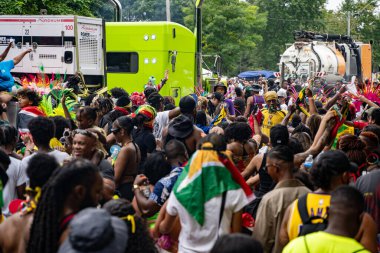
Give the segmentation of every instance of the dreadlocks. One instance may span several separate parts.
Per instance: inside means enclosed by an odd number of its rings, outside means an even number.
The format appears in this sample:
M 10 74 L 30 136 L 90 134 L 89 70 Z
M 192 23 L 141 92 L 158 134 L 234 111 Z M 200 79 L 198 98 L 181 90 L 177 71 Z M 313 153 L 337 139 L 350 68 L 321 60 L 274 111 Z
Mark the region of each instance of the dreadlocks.
M 132 205 L 128 200 L 122 199 L 118 199 L 116 200 L 111 200 L 105 204 L 103 208 L 108 211 L 112 215 L 118 217 L 122 219 L 127 223 L 128 229 L 128 245 L 125 253 L 153 253 L 158 252 L 151 238 L 147 229 L 146 223 L 139 217 L 135 216 L 135 211 Z M 129 215 L 133 216 L 134 224 L 128 219 L 126 219 Z M 135 231 L 132 230 L 134 225 L 135 227 Z
M 55 171 L 49 181 L 42 189 L 42 195 L 36 210 L 30 233 L 30 239 L 28 243 L 27 250 L 28 253 L 38 253 L 42 252 L 51 253 L 57 252 L 58 248 L 58 244 L 60 237 L 60 218 L 62 217 L 63 213 L 64 204 L 67 198 L 76 186 L 82 185 L 89 191 L 93 184 L 99 171 L 91 162 L 82 159 L 78 159 Z M 82 208 L 87 207 L 83 203 Z

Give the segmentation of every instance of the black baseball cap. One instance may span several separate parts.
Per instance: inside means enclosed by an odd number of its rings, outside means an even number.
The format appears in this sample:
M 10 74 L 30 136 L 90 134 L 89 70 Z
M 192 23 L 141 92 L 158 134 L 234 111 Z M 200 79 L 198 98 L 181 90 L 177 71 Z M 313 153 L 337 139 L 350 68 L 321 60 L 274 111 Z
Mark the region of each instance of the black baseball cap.
M 287 127 L 283 125 L 279 124 L 277 124 L 270 129 L 270 141 L 272 146 L 274 147 L 280 145 L 288 145 L 289 139 L 289 135 Z
M 164 99 L 162 95 L 161 96 L 158 92 L 155 92 L 151 93 L 147 99 L 148 103 L 151 105 L 157 105 L 159 103 L 164 101 Z
M 192 96 L 191 95 L 187 95 L 189 96 L 182 97 L 179 103 L 179 105 L 181 113 L 190 113 L 194 112 L 194 111 L 196 107 L 196 102 Z

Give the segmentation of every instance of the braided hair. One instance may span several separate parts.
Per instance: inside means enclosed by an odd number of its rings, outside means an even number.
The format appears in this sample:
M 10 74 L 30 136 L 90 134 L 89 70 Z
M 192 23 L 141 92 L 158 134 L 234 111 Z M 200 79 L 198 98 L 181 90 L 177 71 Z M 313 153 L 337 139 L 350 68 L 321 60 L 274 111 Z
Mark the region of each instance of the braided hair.
M 102 98 L 99 98 L 94 102 L 95 106 L 102 115 L 104 115 L 113 110 L 114 105 L 112 100 L 110 98 L 106 98 L 100 97 Z
M 150 236 L 146 225 L 144 221 L 139 217 L 135 216 L 135 211 L 133 207 L 129 201 L 124 199 L 118 199 L 116 200 L 111 200 L 105 204 L 103 208 L 108 211 L 112 215 L 121 218 L 125 217 L 129 215 L 133 215 L 134 217 L 136 229 L 135 233 L 132 232 L 132 226 L 131 221 L 126 219 L 125 222 L 127 223 L 128 231 L 128 245 L 125 253 L 154 253 L 158 252 Z
M 27 253 L 38 253 L 42 252 L 51 253 L 57 252 L 58 248 L 58 244 L 60 237 L 60 218 L 62 217 L 63 213 L 64 204 L 67 198 L 76 186 L 82 185 L 89 191 L 95 181 L 96 176 L 99 172 L 98 168 L 89 161 L 78 159 L 71 162 L 60 169 L 54 171 L 52 176 L 42 189 L 42 194 L 36 210 L 30 232 L 30 238 L 27 247 Z M 84 203 L 82 203 L 82 208 L 86 207 Z
M 338 150 L 342 150 L 347 156 L 351 162 L 353 162 L 357 164 L 357 166 L 361 166 L 362 164 L 366 163 L 366 158 L 367 158 L 365 150 L 366 146 L 366 144 L 358 137 L 354 135 L 350 135 L 348 134 L 340 137 L 337 144 L 337 148 Z

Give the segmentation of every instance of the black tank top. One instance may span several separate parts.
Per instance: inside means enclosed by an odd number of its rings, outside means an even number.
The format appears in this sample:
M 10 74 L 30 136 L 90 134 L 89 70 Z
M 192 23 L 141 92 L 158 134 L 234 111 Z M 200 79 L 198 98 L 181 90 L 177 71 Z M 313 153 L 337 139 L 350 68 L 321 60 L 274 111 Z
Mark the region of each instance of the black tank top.
M 264 153 L 262 162 L 258 172 L 260 180 L 259 190 L 259 194 L 263 194 L 261 196 L 272 190 L 274 188 L 275 184 L 271 177 L 270 176 L 267 172 L 265 168 L 266 166 L 266 159 L 267 153 Z

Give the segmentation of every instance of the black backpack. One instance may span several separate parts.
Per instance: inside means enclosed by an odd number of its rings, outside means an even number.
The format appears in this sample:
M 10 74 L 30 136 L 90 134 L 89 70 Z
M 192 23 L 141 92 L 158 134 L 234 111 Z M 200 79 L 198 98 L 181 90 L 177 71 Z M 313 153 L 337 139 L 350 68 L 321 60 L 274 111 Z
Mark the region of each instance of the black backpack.
M 299 198 L 298 201 L 298 210 L 303 224 L 300 229 L 298 236 L 302 236 L 315 232 L 322 231 L 326 229 L 328 224 L 327 217 L 314 216 L 310 217 L 309 216 L 307 208 L 307 198 L 308 194 L 305 194 L 305 195 Z M 322 220 L 322 222 L 314 223 L 312 222 L 316 220 Z

